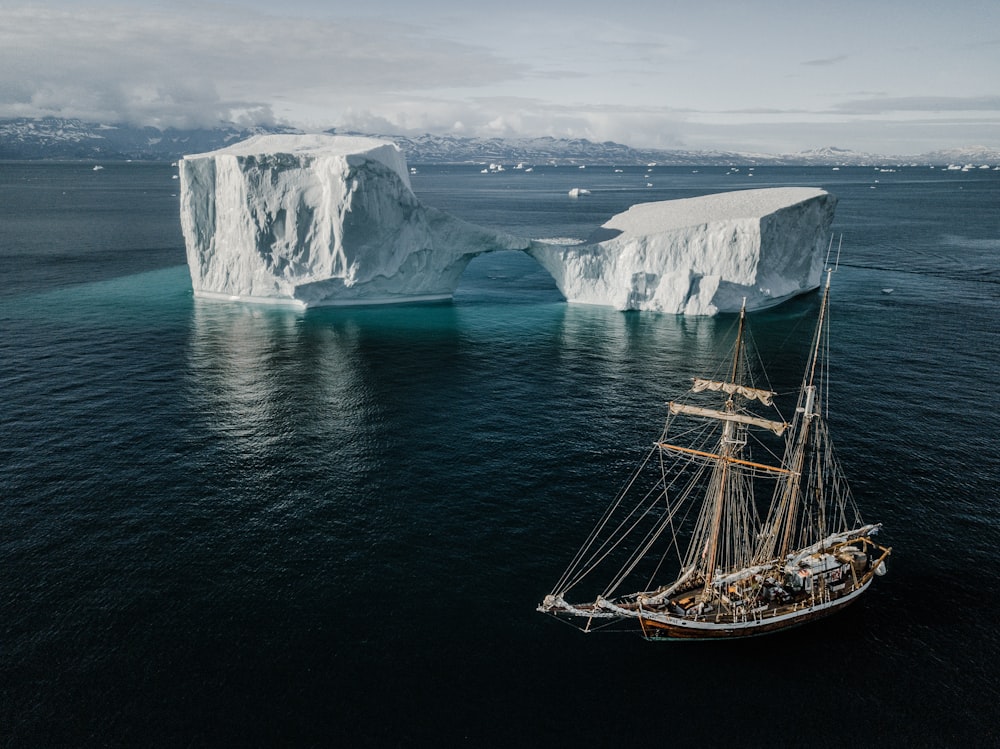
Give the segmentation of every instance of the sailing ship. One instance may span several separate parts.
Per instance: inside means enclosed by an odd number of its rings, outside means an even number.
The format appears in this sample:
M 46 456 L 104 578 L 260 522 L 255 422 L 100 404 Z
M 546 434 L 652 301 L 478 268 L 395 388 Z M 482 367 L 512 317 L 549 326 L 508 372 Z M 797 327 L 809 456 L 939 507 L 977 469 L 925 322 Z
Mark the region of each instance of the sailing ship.
M 714 377 L 696 378 L 683 397 L 670 402 L 664 431 L 620 491 L 539 610 L 568 621 L 584 631 L 633 629 L 654 640 L 741 638 L 776 632 L 835 613 L 857 599 L 885 569 L 891 549 L 873 540 L 882 525 L 863 522 L 833 447 L 827 424 L 829 383 L 828 352 L 831 267 L 828 271 L 809 354 L 792 418 L 783 418 L 756 354 L 744 307 L 736 324 L 735 344 Z M 569 602 L 586 589 L 590 600 Z

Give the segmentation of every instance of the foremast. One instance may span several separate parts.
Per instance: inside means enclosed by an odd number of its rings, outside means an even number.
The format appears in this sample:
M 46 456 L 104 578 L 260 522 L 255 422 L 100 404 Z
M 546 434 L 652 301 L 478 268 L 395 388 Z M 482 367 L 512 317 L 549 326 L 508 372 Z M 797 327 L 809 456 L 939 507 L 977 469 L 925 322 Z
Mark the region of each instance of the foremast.
M 825 397 L 823 391 L 825 349 L 829 324 L 828 313 L 833 268 L 828 268 L 816 326 L 799 393 L 799 397 L 783 464 L 788 470 L 785 480 L 776 488 L 776 499 L 762 535 L 763 542 L 754 558 L 757 565 L 772 561 L 780 567 L 797 546 L 807 545 L 828 534 L 826 510 L 828 492 L 837 493 L 837 467 L 829 441 L 823 416 Z M 810 523 L 814 529 L 812 538 L 807 536 L 798 517 L 803 512 L 804 492 L 811 492 L 810 504 L 815 514 Z M 843 493 L 849 491 L 844 484 Z
M 789 485 L 787 508 L 780 538 L 781 542 L 778 558 L 783 560 L 790 550 L 801 494 L 802 473 L 810 438 L 810 432 L 814 419 L 821 415 L 816 411 L 817 399 L 816 372 L 825 330 L 831 283 L 832 269 L 828 268 L 826 281 L 811 352 L 811 360 L 804 376 L 797 413 L 801 413 L 800 429 L 796 435 L 794 461 L 788 484 Z

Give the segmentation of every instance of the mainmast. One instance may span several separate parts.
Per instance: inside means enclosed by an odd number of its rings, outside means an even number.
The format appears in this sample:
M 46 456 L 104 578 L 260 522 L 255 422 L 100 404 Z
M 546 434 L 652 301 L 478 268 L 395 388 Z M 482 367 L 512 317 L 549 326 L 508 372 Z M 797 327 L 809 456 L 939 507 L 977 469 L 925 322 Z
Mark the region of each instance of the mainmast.
M 817 415 L 817 397 L 816 372 L 822 345 L 830 292 L 832 269 L 828 267 L 826 281 L 811 352 L 811 358 L 804 374 L 800 398 L 801 424 L 796 436 L 792 463 L 789 467 L 791 472 L 784 500 L 786 506 L 781 534 L 781 543 L 777 559 L 782 560 L 786 558 L 792 543 L 796 516 L 798 512 L 801 493 L 801 478 L 806 456 L 812 422 Z

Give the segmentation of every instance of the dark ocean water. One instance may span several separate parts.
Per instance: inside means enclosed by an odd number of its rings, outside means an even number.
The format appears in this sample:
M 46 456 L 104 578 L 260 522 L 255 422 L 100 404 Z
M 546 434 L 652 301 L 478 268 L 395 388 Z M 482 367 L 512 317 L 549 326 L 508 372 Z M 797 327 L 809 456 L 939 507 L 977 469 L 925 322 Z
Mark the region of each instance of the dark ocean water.
M 755 186 L 820 185 L 840 197 L 834 229 L 844 234 L 844 257 L 834 280 L 833 428 L 865 521 L 885 523 L 882 540 L 895 548 L 887 574 L 852 609 L 781 636 L 729 643 L 650 643 L 628 635 L 584 635 L 534 611 L 647 444 L 659 435 L 666 400 L 725 346 L 732 318 L 696 319 L 568 305 L 535 262 L 515 252 L 483 256 L 470 264 L 453 304 L 300 311 L 195 301 L 184 261 L 174 169 L 164 164 L 1 164 L 0 177 L 0 738 L 4 746 L 609 746 L 613 745 L 973 747 L 1000 745 L 1000 600 L 997 589 L 1000 520 L 997 374 L 1000 360 L 1000 171 L 759 168 L 728 175 L 726 169 L 553 169 L 481 175 L 478 167 L 420 167 L 412 185 L 423 201 L 471 221 L 532 237 L 583 237 L 631 203 Z M 811 295 L 752 317 L 754 334 L 777 390 L 797 383 L 818 300 Z M 575 185 L 593 192 L 576 201 L 565 194 Z

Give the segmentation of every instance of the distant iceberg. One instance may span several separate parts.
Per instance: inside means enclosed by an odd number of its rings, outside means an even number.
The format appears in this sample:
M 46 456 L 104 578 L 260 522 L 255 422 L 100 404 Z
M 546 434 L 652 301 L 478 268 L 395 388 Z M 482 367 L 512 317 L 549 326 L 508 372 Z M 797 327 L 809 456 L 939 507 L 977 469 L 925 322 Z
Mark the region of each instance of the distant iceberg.
M 533 240 L 475 226 L 421 203 L 412 192 L 406 163 L 397 145 L 379 139 L 325 135 L 265 135 L 208 153 L 185 156 L 179 163 L 182 227 L 194 292 L 199 297 L 303 306 L 375 304 L 451 298 L 469 261 L 479 254 L 500 250 L 524 250 L 548 270 L 569 302 L 699 315 L 738 309 L 745 296 L 750 309 L 768 306 L 817 286 L 836 199 L 824 191 L 810 188 L 772 188 L 637 205 L 607 221 L 592 242 L 574 245 Z

